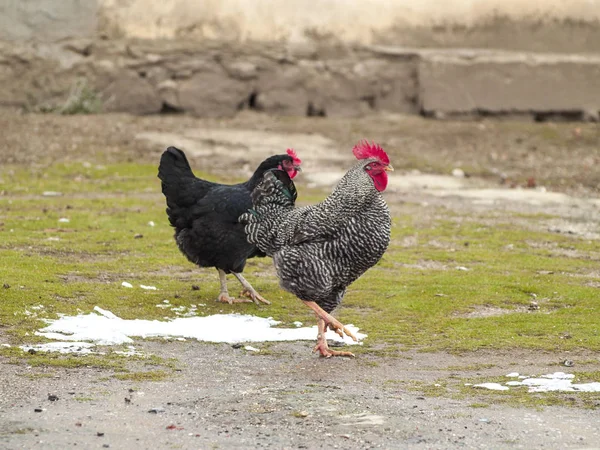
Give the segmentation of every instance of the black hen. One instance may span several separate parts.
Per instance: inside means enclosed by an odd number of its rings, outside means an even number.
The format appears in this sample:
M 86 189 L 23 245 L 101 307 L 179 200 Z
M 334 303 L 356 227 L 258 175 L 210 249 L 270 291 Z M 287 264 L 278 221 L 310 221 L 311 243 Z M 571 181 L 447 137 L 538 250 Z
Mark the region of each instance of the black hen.
M 286 154 L 271 156 L 262 162 L 248 181 L 233 185 L 218 184 L 197 178 L 193 173 L 184 152 L 174 147 L 170 147 L 161 155 L 158 176 L 162 182 L 162 191 L 166 198 L 167 206 L 166 210 L 170 223 L 175 229 L 175 239 L 180 250 L 190 261 L 201 267 L 214 267 L 218 270 L 221 288 L 217 300 L 228 303 L 252 301 L 248 299 L 237 300 L 229 296 L 226 281 L 226 274 L 233 273 L 243 286 L 241 295 L 249 297 L 256 303 L 270 303 L 257 293 L 241 274 L 248 258 L 266 255 L 254 245 L 248 242 L 244 232 L 244 226 L 238 222 L 238 217 L 252 206 L 251 193 L 263 177 L 265 171 L 276 168 L 283 170 L 292 178 L 299 172 L 301 162 L 293 150 L 289 149 Z
M 348 286 L 380 260 L 390 242 L 391 218 L 388 207 L 381 194 L 385 189 L 388 181 L 387 172 L 393 169 L 384 150 L 376 144 L 361 142 L 352 151 L 359 161 L 346 173 L 329 196 L 320 203 L 295 209 L 296 192 L 292 180 L 282 171 L 268 171 L 252 195 L 253 208 L 240 217 L 250 242 L 254 243 L 263 252 L 272 257 L 282 287 L 295 295 L 314 311 L 318 320 L 318 336 L 316 350 L 323 356 L 354 356 L 349 352 L 330 350 L 324 335 L 328 327 L 334 330 L 341 336 L 345 334 L 354 338 L 350 331 L 330 314 L 341 302 Z

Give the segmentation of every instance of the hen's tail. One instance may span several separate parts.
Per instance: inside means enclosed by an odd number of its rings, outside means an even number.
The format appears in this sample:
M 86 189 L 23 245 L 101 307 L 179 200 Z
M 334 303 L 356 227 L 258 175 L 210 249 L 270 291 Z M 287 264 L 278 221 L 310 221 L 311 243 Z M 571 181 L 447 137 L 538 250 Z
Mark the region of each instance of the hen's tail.
M 278 243 L 279 226 L 288 211 L 293 210 L 297 196 L 295 185 L 286 172 L 278 169 L 272 169 L 265 173 L 262 180 L 252 193 L 253 208 L 240 216 L 239 221 L 244 224 L 248 242 L 255 244 L 261 251 L 271 256 L 278 247 Z
M 184 152 L 174 147 L 169 147 L 161 156 L 158 172 L 158 176 L 162 183 L 162 191 L 166 198 L 167 207 L 166 211 L 171 225 L 177 228 L 185 228 L 190 226 L 193 219 L 193 206 L 202 198 L 214 184 L 210 182 L 197 178 L 193 173 Z
M 193 183 L 196 179 L 192 171 L 188 161 L 183 151 L 171 146 L 164 151 L 161 157 L 158 172 L 158 177 L 162 182 L 162 192 L 167 198 L 176 201 L 178 194 L 182 192 L 182 187 Z

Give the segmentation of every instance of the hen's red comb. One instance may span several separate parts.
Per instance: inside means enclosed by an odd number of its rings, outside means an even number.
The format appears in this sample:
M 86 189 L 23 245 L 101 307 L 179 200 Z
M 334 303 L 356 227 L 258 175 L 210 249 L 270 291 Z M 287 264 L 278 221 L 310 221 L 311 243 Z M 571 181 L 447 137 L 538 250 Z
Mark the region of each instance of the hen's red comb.
M 363 140 L 353 147 L 353 152 L 354 156 L 359 160 L 371 158 L 376 158 L 381 162 L 387 165 L 389 164 L 389 158 L 388 156 L 381 146 L 375 143 L 374 142 L 370 144 L 367 140 Z
M 294 149 L 289 148 L 291 149 L 287 149 L 287 153 L 293 160 L 293 164 L 299 166 L 301 163 L 301 158 L 300 160 L 297 156 L 297 154 Z

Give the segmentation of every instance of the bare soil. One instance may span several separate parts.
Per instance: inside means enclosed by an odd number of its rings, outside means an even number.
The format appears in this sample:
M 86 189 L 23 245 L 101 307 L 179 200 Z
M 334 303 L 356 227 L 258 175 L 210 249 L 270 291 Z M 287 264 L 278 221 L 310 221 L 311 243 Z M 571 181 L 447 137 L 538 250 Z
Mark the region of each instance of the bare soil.
M 272 344 L 269 354 L 255 354 L 223 344 L 148 341 L 138 343 L 144 352 L 178 360 L 176 374 L 162 381 L 124 381 L 113 378 L 110 371 L 87 368 L 74 369 L 36 368 L 0 362 L 0 446 L 4 448 L 186 448 L 378 448 L 445 449 L 455 448 L 600 449 L 598 410 L 550 406 L 542 409 L 494 405 L 479 409 L 479 390 L 467 395 L 437 396 L 430 386 L 449 377 L 503 376 L 510 372 L 538 374 L 569 370 L 559 365 L 563 359 L 573 360 L 579 370 L 598 370 L 586 364 L 598 356 L 582 353 L 560 354 L 520 351 L 505 353 L 490 351 L 460 355 L 405 352 L 398 357 L 367 355 L 354 359 L 321 359 L 311 352 L 310 342 Z M 51 115 L 16 115 L 0 113 L 0 127 L 3 131 L 0 163 L 26 165 L 38 170 L 53 162 L 78 160 L 155 162 L 166 144 L 179 145 L 191 154 L 193 167 L 201 167 L 210 155 L 211 172 L 244 177 L 271 149 L 294 146 L 306 163 L 306 187 L 328 187 L 344 169 L 351 144 L 362 137 L 375 138 L 390 150 L 396 173 L 386 197 L 396 213 L 407 204 L 425 220 L 435 204 L 464 215 L 472 211 L 512 211 L 553 214 L 558 232 L 578 233 L 593 240 L 600 234 L 597 171 L 590 170 L 598 160 L 598 126 L 565 124 L 446 123 L 390 115 L 351 121 L 324 119 L 283 119 L 245 113 L 232 120 L 200 120 L 183 116 L 137 117 L 118 115 L 64 117 Z M 449 176 L 452 168 L 463 168 L 468 177 Z M 425 177 L 424 172 L 444 175 L 437 178 Z M 535 187 L 525 188 L 533 176 Z

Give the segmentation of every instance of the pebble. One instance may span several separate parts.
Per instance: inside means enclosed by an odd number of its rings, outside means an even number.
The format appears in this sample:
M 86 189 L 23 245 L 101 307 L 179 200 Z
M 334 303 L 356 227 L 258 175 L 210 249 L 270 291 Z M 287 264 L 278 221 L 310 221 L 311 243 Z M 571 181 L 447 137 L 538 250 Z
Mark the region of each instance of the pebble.
M 160 407 L 156 407 L 158 408 L 152 408 L 147 412 L 156 414 L 160 413 L 165 412 L 165 409 Z

